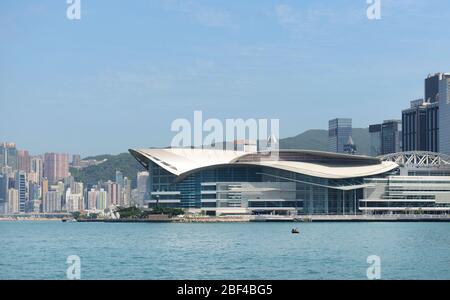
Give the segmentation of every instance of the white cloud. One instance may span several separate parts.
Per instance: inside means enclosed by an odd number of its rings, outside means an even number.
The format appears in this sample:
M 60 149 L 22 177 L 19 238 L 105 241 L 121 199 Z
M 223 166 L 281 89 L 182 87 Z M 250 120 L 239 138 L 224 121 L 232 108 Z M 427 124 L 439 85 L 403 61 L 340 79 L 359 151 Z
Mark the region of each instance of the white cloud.
M 203 26 L 217 28 L 239 29 L 239 26 L 235 23 L 233 21 L 229 12 L 227 11 L 218 9 L 203 5 L 199 3 L 194 1 L 184 0 L 163 0 L 163 7 L 168 10 L 186 14 L 192 19 L 199 24 Z
M 281 27 L 288 31 L 294 38 L 302 40 L 305 46 L 309 43 L 330 47 L 334 46 L 336 42 L 335 38 L 337 34 L 341 34 L 347 30 L 352 30 L 366 21 L 366 8 L 364 0 L 361 5 L 357 6 L 352 5 L 344 6 L 329 5 L 314 2 L 306 6 L 302 6 L 301 9 L 287 4 L 279 4 L 274 6 L 272 14 L 276 19 Z
M 296 32 L 304 32 L 312 30 L 318 25 L 322 22 L 327 23 L 331 22 L 336 21 L 337 17 L 335 12 L 325 7 L 311 7 L 303 11 L 299 11 L 288 5 L 284 4 L 280 4 L 275 6 L 275 15 L 282 26 L 287 29 Z
M 298 24 L 299 20 L 299 17 L 289 5 L 282 4 L 275 6 L 275 13 L 279 20 L 282 25 L 287 25 Z

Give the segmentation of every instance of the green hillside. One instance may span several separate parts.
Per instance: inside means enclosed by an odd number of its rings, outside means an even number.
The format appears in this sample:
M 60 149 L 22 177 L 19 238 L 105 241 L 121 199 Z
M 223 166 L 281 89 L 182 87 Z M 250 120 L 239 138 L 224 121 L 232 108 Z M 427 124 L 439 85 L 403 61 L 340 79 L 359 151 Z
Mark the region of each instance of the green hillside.
M 314 129 L 313 130 L 309 130 L 301 134 L 294 137 L 282 139 L 280 141 L 280 149 L 303 149 L 307 150 L 328 151 L 328 130 Z M 357 146 L 358 150 L 358 154 L 365 155 L 369 155 L 370 142 L 370 138 L 368 128 L 353 128 L 353 138 L 354 142 Z
M 283 139 L 280 139 L 280 149 L 301 149 L 310 150 L 327 151 L 328 147 L 328 131 L 324 130 L 315 129 L 309 130 L 305 132 L 294 137 L 287 138 Z
M 71 168 L 70 172 L 74 177 L 76 181 L 80 181 L 89 186 L 95 185 L 100 181 L 106 181 L 110 180 L 115 181 L 115 174 L 116 170 L 122 171 L 123 175 L 132 180 L 132 188 L 135 188 L 136 184 L 136 173 L 145 169 L 128 153 L 123 153 L 118 155 L 102 155 L 90 157 L 88 158 L 91 159 L 100 160 L 107 159 L 107 161 L 96 166 L 92 166 L 79 170 Z

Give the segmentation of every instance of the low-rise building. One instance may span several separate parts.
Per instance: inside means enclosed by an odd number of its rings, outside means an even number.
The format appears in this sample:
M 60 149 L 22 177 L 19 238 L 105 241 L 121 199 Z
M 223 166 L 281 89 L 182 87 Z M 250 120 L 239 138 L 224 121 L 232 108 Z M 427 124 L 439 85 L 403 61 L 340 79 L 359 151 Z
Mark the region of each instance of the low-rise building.
M 382 214 L 387 213 L 406 213 L 435 214 L 450 213 L 450 177 L 446 176 L 390 176 L 386 178 L 369 178 L 365 180 L 364 198 L 359 201 L 359 209 L 366 213 Z
M 404 213 L 439 214 L 450 213 L 450 156 L 438 153 L 426 152 L 404 152 L 391 154 L 380 157 L 384 161 L 394 162 L 399 165 L 396 176 L 390 176 L 382 178 L 368 178 L 364 180 L 364 198 L 359 201 L 359 209 L 365 213 L 374 213 L 378 214 L 391 213 Z

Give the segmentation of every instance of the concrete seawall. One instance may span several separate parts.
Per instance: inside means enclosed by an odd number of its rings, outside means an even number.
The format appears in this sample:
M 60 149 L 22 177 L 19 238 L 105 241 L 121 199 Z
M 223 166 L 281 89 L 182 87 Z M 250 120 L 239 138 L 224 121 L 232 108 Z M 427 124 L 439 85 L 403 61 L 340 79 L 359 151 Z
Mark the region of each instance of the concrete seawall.
M 450 215 L 374 215 L 309 215 L 307 216 L 245 216 L 211 217 L 185 217 L 138 219 L 121 219 L 117 220 L 103 219 L 83 219 L 77 222 L 96 222 L 119 223 L 204 223 L 235 223 L 258 222 L 450 222 Z
M 450 215 L 309 215 L 307 216 L 283 217 L 267 216 L 257 217 L 252 221 L 271 222 L 286 222 L 290 221 L 295 222 L 450 222 Z

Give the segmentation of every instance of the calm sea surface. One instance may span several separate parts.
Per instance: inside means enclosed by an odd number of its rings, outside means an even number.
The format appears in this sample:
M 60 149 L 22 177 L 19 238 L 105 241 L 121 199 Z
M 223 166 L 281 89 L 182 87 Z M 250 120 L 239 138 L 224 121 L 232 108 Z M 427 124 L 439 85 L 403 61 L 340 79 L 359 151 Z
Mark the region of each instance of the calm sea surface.
M 81 258 L 81 279 L 366 279 L 367 261 L 368 256 L 377 255 L 381 258 L 381 278 L 386 279 L 450 279 L 450 223 L 297 223 L 189 224 L 153 223 L 135 224 L 87 223 L 38 222 L 0 222 L 0 279 L 65 279 L 68 265 L 65 260 L 72 254 Z M 294 235 L 289 232 L 294 227 L 299 227 L 302 234 Z

